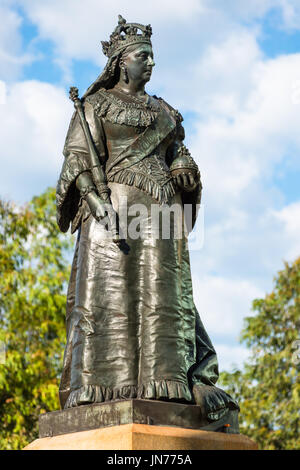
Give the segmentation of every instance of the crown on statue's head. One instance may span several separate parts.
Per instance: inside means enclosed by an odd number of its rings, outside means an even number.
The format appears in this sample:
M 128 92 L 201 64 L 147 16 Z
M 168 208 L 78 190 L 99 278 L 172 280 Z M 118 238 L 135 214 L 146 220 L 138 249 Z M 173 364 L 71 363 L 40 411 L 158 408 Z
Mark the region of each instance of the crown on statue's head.
M 110 37 L 110 41 L 101 41 L 103 53 L 109 58 L 116 54 L 126 47 L 133 44 L 144 43 L 152 44 L 150 38 L 152 34 L 152 29 L 150 24 L 145 26 L 137 23 L 126 23 L 126 21 L 120 14 L 118 17 L 118 25 L 113 32 Z

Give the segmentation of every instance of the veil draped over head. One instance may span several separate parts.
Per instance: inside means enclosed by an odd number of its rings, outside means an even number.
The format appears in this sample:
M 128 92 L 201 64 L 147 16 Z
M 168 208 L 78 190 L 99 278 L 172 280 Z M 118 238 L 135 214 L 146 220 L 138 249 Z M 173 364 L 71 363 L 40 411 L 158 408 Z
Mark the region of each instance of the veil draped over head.
M 82 97 L 83 100 L 88 96 L 95 93 L 101 88 L 110 89 L 115 85 L 116 79 L 116 73 L 118 64 L 121 57 L 124 51 L 119 51 L 117 54 L 110 57 L 104 69 L 94 82 L 91 84 Z

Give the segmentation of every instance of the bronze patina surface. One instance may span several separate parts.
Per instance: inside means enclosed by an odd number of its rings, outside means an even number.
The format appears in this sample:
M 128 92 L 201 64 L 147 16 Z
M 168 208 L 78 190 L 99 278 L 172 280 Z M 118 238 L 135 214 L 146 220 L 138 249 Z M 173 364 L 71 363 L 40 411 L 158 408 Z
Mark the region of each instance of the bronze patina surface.
M 66 409 L 91 404 L 118 401 L 116 406 L 122 408 L 120 401 L 133 399 L 176 402 L 191 406 L 188 412 L 192 423 L 194 406 L 201 408 L 202 417 L 216 427 L 232 409 L 237 416 L 238 405 L 228 394 L 215 386 L 219 374 L 216 353 L 201 321 L 193 300 L 193 296 L 187 236 L 176 237 L 173 228 L 166 239 L 158 229 L 158 238 L 152 238 L 151 209 L 188 204 L 192 207 L 192 227 L 195 223 L 202 190 L 199 169 L 183 142 L 185 134 L 180 113 L 162 99 L 145 93 L 145 85 L 150 79 L 154 62 L 150 27 L 127 22 L 120 16 L 118 25 L 107 42 L 103 42 L 103 50 L 108 58 L 107 66 L 79 101 L 75 88 L 70 93 L 76 107 L 65 142 L 63 166 L 57 187 L 57 218 L 60 229 L 65 233 L 71 224 L 71 231 L 78 234 L 67 298 L 67 341 L 60 387 L 61 408 Z M 124 198 L 127 203 L 127 217 L 130 223 L 135 218 L 130 211 L 136 203 L 147 210 L 143 218 L 144 237 L 137 238 L 123 232 L 122 223 L 113 226 L 113 238 L 107 238 L 108 228 L 103 223 L 107 206 L 109 215 L 121 213 Z M 84 414 L 85 407 L 69 416 Z M 182 215 L 174 224 L 183 225 Z M 165 418 L 170 425 L 172 413 Z
M 106 402 L 81 406 L 44 414 L 39 417 L 39 438 L 49 437 L 83 431 L 133 423 L 140 424 L 146 424 L 156 426 L 172 426 L 189 429 L 200 429 L 215 432 L 221 432 L 233 434 L 238 433 L 238 410 L 231 410 L 221 419 L 217 423 L 210 423 L 202 415 L 201 408 L 196 405 L 190 405 L 154 400 L 130 399 L 132 400 L 121 400 L 113 402 Z

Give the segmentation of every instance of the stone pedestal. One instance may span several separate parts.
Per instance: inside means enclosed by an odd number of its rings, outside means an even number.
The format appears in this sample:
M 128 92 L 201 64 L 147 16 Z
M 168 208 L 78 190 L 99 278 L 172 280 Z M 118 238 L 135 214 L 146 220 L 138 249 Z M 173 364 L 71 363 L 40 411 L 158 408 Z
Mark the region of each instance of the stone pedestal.
M 238 417 L 237 410 L 228 411 L 218 422 L 208 422 L 202 414 L 200 406 L 153 400 L 130 399 L 80 406 L 60 411 L 43 414 L 39 419 L 39 439 L 27 446 L 24 450 L 61 449 L 133 450 L 161 450 L 242 449 L 257 449 L 256 444 L 248 438 L 239 434 Z
M 24 450 L 256 450 L 257 446 L 252 440 L 245 436 L 238 434 L 229 434 L 189 429 L 176 427 L 158 426 L 131 423 L 133 424 L 128 424 L 79 432 L 38 439 L 26 446 Z

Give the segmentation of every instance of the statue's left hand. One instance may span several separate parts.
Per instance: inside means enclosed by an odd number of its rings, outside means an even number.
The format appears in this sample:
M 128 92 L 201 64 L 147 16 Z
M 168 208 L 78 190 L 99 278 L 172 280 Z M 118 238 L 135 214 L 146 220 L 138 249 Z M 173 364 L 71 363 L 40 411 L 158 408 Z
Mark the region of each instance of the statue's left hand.
M 195 190 L 197 186 L 198 182 L 197 182 L 195 177 L 192 172 L 181 172 L 174 176 L 174 178 L 179 188 L 187 192 L 191 192 Z

